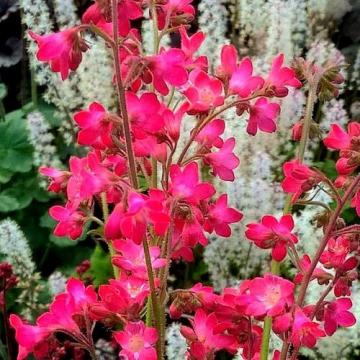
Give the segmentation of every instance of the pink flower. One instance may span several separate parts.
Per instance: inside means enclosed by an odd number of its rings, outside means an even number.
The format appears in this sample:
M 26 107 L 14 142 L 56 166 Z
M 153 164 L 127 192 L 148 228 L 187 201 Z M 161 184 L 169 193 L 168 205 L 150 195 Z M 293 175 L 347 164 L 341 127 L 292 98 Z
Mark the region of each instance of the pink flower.
M 118 30 L 120 35 L 124 37 L 128 34 L 131 28 L 130 20 L 134 20 L 142 17 L 143 15 L 140 4 L 135 0 L 120 0 L 118 3 L 118 9 L 119 17 L 118 21 L 119 25 Z M 111 21 L 111 14 L 106 13 L 107 9 L 102 8 L 108 6 L 105 2 L 103 5 L 101 0 L 96 0 L 95 4 L 91 5 L 86 11 L 83 15 L 82 22 L 88 24 L 92 23 L 96 25 L 102 29 L 110 35 L 113 36 L 113 33 Z
M 261 77 L 257 76 L 252 76 L 253 68 L 252 61 L 248 58 L 244 58 L 236 69 L 232 74 L 229 85 L 230 92 L 238 94 L 241 98 L 246 98 L 256 90 L 260 89 L 263 85 L 264 81 Z
M 237 301 L 239 305 L 245 306 L 245 314 L 252 316 L 276 316 L 282 313 L 292 305 L 294 300 L 294 289 L 295 287 L 293 283 L 278 276 L 270 274 L 265 274 L 263 278 L 259 277 L 249 281 L 247 285 L 247 290 L 245 294 L 238 296 Z
M 336 238 L 331 238 L 328 242 L 327 249 L 323 252 L 321 256 L 320 261 L 327 269 L 332 267 L 337 268 L 343 264 L 347 256 L 351 250 L 351 244 L 349 238 L 345 236 L 340 236 Z
M 303 123 L 302 122 L 298 122 L 294 124 L 292 130 L 292 140 L 296 141 L 300 141 L 301 139 L 303 127 Z
M 101 104 L 95 102 L 90 105 L 88 110 L 83 110 L 78 112 L 74 115 L 74 119 L 81 129 L 78 134 L 78 142 L 80 145 L 91 146 L 98 149 L 104 149 L 107 147 L 111 147 L 113 143 L 111 138 L 112 124 L 111 117 L 107 113 L 105 109 Z
M 134 192 L 130 192 L 127 199 L 128 206 L 126 211 L 125 211 L 121 202 L 115 208 L 109 217 L 105 225 L 105 235 L 107 239 L 114 239 L 122 237 L 128 238 L 139 244 L 144 240 L 148 224 L 152 224 L 157 235 L 161 236 L 165 235 L 169 222 L 169 217 L 164 210 L 162 203 L 156 199 L 152 199 L 150 192 L 150 197 Z
M 226 140 L 222 146 L 219 151 L 209 153 L 204 156 L 204 162 L 212 167 L 214 175 L 225 181 L 234 181 L 235 178 L 233 170 L 238 167 L 240 163 L 239 159 L 233 152 L 235 145 L 235 138 L 232 137 Z
M 143 246 L 141 245 L 136 245 L 133 241 L 117 240 L 113 242 L 114 249 L 121 254 L 113 256 L 112 259 L 113 264 L 117 266 L 121 269 L 126 272 L 130 272 L 134 276 L 143 279 L 147 279 L 148 277 L 145 258 Z M 160 248 L 157 246 L 150 246 L 150 251 L 151 261 L 153 269 L 158 269 L 166 265 L 166 259 L 160 258 Z
M 210 77 L 208 74 L 203 71 L 197 70 L 193 70 L 190 74 L 189 79 L 190 85 L 183 93 L 188 99 L 191 105 L 191 112 L 205 112 L 218 106 L 222 105 L 224 102 L 224 96 L 222 95 L 223 89 L 221 81 L 215 78 Z
M 37 42 L 39 49 L 37 53 L 37 57 L 39 61 L 48 62 L 50 63 L 51 70 L 54 72 L 60 72 L 62 80 L 64 80 L 68 77 L 70 70 L 76 70 L 82 59 L 82 52 L 85 52 L 88 48 L 85 42 L 81 37 L 78 28 L 75 27 L 59 32 L 46 35 L 39 35 L 29 30 L 29 35 Z
M 196 135 L 195 140 L 196 141 L 200 144 L 209 149 L 210 149 L 214 146 L 218 148 L 221 148 L 223 144 L 223 141 L 220 136 L 224 133 L 225 128 L 225 124 L 224 120 L 220 119 L 215 119 L 209 123 Z
M 148 281 L 143 279 L 136 278 L 132 276 L 128 277 L 122 274 L 120 278 L 116 280 L 110 280 L 108 285 L 100 285 L 99 290 L 99 294 L 101 301 L 92 308 L 92 313 L 97 318 L 101 319 L 107 315 L 111 316 L 111 314 L 119 314 L 129 319 L 138 319 L 146 299 L 150 292 Z M 97 316 L 99 314 L 102 316 Z
M 254 105 L 250 105 L 250 117 L 248 121 L 247 132 L 251 135 L 256 135 L 258 129 L 265 132 L 271 133 L 276 130 L 276 126 L 275 119 L 278 115 L 280 111 L 280 106 L 275 103 L 269 103 L 267 99 L 262 97 L 257 100 Z
M 197 58 L 194 58 L 195 53 L 198 51 L 202 44 L 205 39 L 205 36 L 203 32 L 199 31 L 188 37 L 187 32 L 185 26 L 181 26 L 179 31 L 181 38 L 181 49 L 184 53 L 186 57 L 187 68 L 193 69 L 197 68 L 206 70 L 208 66 L 208 61 L 206 56 L 201 56 Z
M 339 326 L 347 327 L 351 327 L 356 323 L 356 319 L 354 315 L 348 310 L 352 307 L 352 303 L 351 299 L 347 298 L 341 298 L 333 301 L 326 305 L 324 313 L 324 330 L 328 336 L 332 336 L 335 332 Z
M 68 180 L 71 175 L 71 173 L 67 171 L 59 170 L 54 168 L 48 167 L 41 167 L 40 166 L 39 171 L 41 175 L 49 177 L 51 180 L 47 190 L 56 193 L 58 193 L 65 190 L 67 185 Z
M 273 61 L 271 70 L 269 75 L 267 79 L 267 82 L 273 91 L 275 96 L 279 97 L 283 97 L 287 96 L 288 92 L 287 86 L 298 88 L 302 86 L 302 84 L 296 77 L 295 72 L 293 69 L 286 67 L 282 67 L 284 60 L 284 54 L 279 54 Z
M 360 189 L 358 189 L 355 194 L 352 200 L 351 201 L 351 207 L 354 207 L 356 210 L 357 215 L 360 216 Z
M 349 175 L 360 165 L 360 161 L 358 155 L 360 148 L 360 123 L 352 122 L 348 124 L 348 130 L 346 133 L 338 124 L 332 124 L 330 133 L 328 135 L 324 140 L 324 145 L 330 149 L 340 150 L 340 157 L 336 165 L 337 172 L 341 175 Z
M 180 166 L 173 164 L 170 169 L 170 176 L 171 182 L 169 187 L 169 191 L 171 195 L 175 197 L 179 200 L 183 200 L 191 204 L 198 204 L 202 200 L 208 199 L 212 197 L 216 192 L 213 186 L 209 183 L 199 183 L 199 171 L 197 163 L 193 162 L 186 165 L 182 170 Z
M 350 148 L 351 142 L 351 135 L 360 135 L 360 131 L 359 127 L 357 123 L 350 123 L 348 128 L 349 132 L 345 132 L 338 124 L 331 124 L 331 129 L 328 135 L 324 140 L 324 145 L 330 149 L 341 150 Z
M 247 238 L 253 241 L 259 248 L 266 249 L 272 248 L 272 258 L 277 261 L 281 261 L 286 257 L 287 251 L 287 246 L 290 244 L 294 244 L 298 242 L 297 236 L 292 233 L 294 226 L 294 222 L 291 215 L 285 215 L 281 217 L 279 221 L 274 217 L 270 215 L 262 216 L 261 223 L 256 223 L 248 224 L 245 234 Z
M 236 48 L 232 45 L 225 45 L 222 47 L 221 54 L 221 64 L 216 70 L 216 74 L 219 78 L 223 79 L 227 82 L 228 80 L 236 70 L 238 66 L 238 53 Z
M 293 160 L 288 162 L 284 163 L 283 170 L 285 177 L 281 184 L 283 189 L 286 193 L 292 193 L 292 203 L 296 202 L 304 192 L 308 191 L 311 189 L 321 181 L 321 179 L 318 174 L 307 166 L 301 163 L 297 160 Z
M 301 284 L 305 272 L 309 271 L 309 270 L 311 266 L 311 260 L 309 256 L 308 255 L 304 255 L 300 260 L 300 262 L 301 272 L 297 273 L 295 277 L 294 278 L 294 283 L 297 284 Z M 321 268 L 320 267 L 316 267 L 311 277 L 311 280 L 316 279 L 317 279 L 318 283 L 321 284 L 328 283 L 333 277 L 332 275 Z
M 213 358 L 216 351 L 229 348 L 235 342 L 235 338 L 231 336 L 222 333 L 221 328 L 222 327 L 214 313 L 207 315 L 204 310 L 198 309 L 195 314 L 194 318 L 191 322 L 192 328 L 185 326 L 181 326 L 180 332 L 187 340 L 190 345 L 189 352 L 192 359 L 200 360 Z
M 185 114 L 188 110 L 190 105 L 186 102 L 184 102 L 178 109 L 176 112 L 170 111 L 172 110 L 167 109 L 163 112 L 162 116 L 164 120 L 166 133 L 173 141 L 177 141 L 179 139 L 180 135 L 180 128 L 182 120 Z
M 54 230 L 54 235 L 61 237 L 68 236 L 74 240 L 80 237 L 83 231 L 83 227 L 87 219 L 84 213 L 78 210 L 76 206 L 69 202 L 64 207 L 60 206 L 54 206 L 50 208 L 49 213 L 51 217 L 55 220 L 59 222 L 56 226 Z
M 91 152 L 84 158 L 80 158 L 73 156 L 69 159 L 70 169 L 72 175 L 69 180 L 67 186 L 67 197 L 72 202 L 80 202 L 84 200 L 91 200 L 93 196 L 107 191 L 110 186 L 119 179 L 101 163 L 101 153 L 97 152 Z
M 80 336 L 80 329 L 76 321 L 83 322 L 88 315 L 88 310 L 90 306 L 96 302 L 96 294 L 94 290 L 91 286 L 85 288 L 84 284 L 79 280 L 75 279 L 70 279 L 67 284 L 65 292 L 58 295 L 50 306 L 49 311 L 41 315 L 37 320 L 35 325 L 24 324 L 18 316 L 14 315 L 10 315 L 10 324 L 15 329 L 16 335 L 16 339 L 19 344 L 19 349 L 18 360 L 27 359 L 27 355 L 33 352 L 37 352 L 39 347 L 48 341 L 48 337 L 56 331 L 65 330 Z M 90 323 L 92 326 L 91 320 L 87 319 Z
M 147 134 L 155 134 L 163 130 L 164 126 L 164 120 L 160 111 L 162 106 L 154 93 L 144 93 L 139 97 L 135 94 L 131 92 L 126 92 L 126 99 L 129 118 L 131 122 L 133 132 L 136 138 L 142 139 L 146 138 Z
M 19 345 L 19 349 L 18 353 L 17 360 L 22 360 L 27 358 L 29 354 L 33 352 L 38 345 L 42 342 L 44 342 L 51 332 L 47 329 L 41 327 L 37 325 L 33 325 L 25 324 L 18 315 L 11 314 L 9 319 L 10 325 L 14 328 L 15 332 L 15 339 Z
M 188 79 L 188 74 L 186 70 L 186 57 L 183 51 L 175 48 L 167 50 L 162 49 L 158 55 L 151 56 L 147 57 L 148 65 L 148 72 L 144 74 L 144 81 L 147 83 L 152 83 L 158 92 L 163 95 L 167 95 L 169 91 L 167 83 L 175 87 L 179 87 L 185 84 Z
M 313 348 L 316 344 L 318 337 L 325 337 L 325 332 L 319 328 L 319 324 L 310 320 L 300 308 L 297 308 L 295 311 L 293 324 L 292 326 L 290 338 L 291 343 L 296 347 L 304 346 L 309 348 Z
M 227 194 L 222 194 L 217 200 L 216 202 L 210 205 L 206 221 L 204 225 L 204 229 L 210 233 L 215 230 L 216 234 L 220 236 L 227 237 L 231 237 L 231 229 L 229 224 L 238 222 L 242 219 L 243 215 L 238 211 L 232 208 L 228 208 L 228 198 Z
M 195 13 L 195 9 L 191 4 L 193 0 L 169 0 L 165 2 L 165 4 L 157 7 L 158 13 L 158 26 L 161 31 L 164 27 L 169 26 L 171 27 L 190 22 L 193 20 Z
M 151 327 L 146 327 L 142 320 L 137 322 L 128 322 L 123 330 L 114 333 L 114 337 L 116 341 L 122 348 L 119 354 L 120 358 L 125 358 L 129 360 L 138 360 L 142 359 L 151 360 L 156 360 L 157 358 L 155 347 L 158 337 L 156 329 Z

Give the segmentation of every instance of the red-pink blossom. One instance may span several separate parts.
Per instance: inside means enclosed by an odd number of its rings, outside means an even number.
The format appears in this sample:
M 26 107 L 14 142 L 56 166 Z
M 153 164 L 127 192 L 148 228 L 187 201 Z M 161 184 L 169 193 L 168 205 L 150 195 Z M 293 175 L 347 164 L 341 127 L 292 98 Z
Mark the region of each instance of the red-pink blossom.
M 166 135 L 170 137 L 175 142 L 179 139 L 180 135 L 180 128 L 183 118 L 185 114 L 188 110 L 189 106 L 188 102 L 185 102 L 174 112 L 166 108 L 162 114 L 162 115 L 164 122 Z
M 179 200 L 185 201 L 191 204 L 198 204 L 201 200 L 205 200 L 211 198 L 216 192 L 213 186 L 209 183 L 199 183 L 199 171 L 197 163 L 193 162 L 182 168 L 180 166 L 173 164 L 170 169 L 170 177 L 171 181 L 169 185 L 169 190 L 170 194 Z
M 190 112 L 205 112 L 210 110 L 223 104 L 224 102 L 223 89 L 221 81 L 215 78 L 209 76 L 206 72 L 199 70 L 193 70 L 189 76 L 189 87 L 183 92 L 189 101 L 191 105 Z
M 160 113 L 161 105 L 157 97 L 154 93 L 144 93 L 139 97 L 132 92 L 127 92 L 126 95 L 127 109 L 129 118 L 132 126 L 132 130 L 136 138 L 142 139 L 146 138 L 147 134 L 155 134 L 163 130 L 164 126 L 164 120 Z
M 294 124 L 292 130 L 292 140 L 296 141 L 300 141 L 301 139 L 303 127 L 303 123 L 302 122 L 298 122 Z
M 214 175 L 225 181 L 234 181 L 235 177 L 233 170 L 237 168 L 240 163 L 239 159 L 233 152 L 235 145 L 235 138 L 232 137 L 226 140 L 223 144 L 221 148 L 216 152 L 211 152 L 205 155 L 203 159 L 205 163 L 211 165 Z
M 205 35 L 203 32 L 199 31 L 189 37 L 186 30 L 185 26 L 181 26 L 179 31 L 181 38 L 181 49 L 184 53 L 186 57 L 186 65 L 188 69 L 192 69 L 197 68 L 201 69 L 206 70 L 208 66 L 208 61 L 206 56 L 200 56 L 194 59 L 194 56 L 201 46 L 205 39 Z
M 107 147 L 111 147 L 113 143 L 111 138 L 112 124 L 111 117 L 107 113 L 105 109 L 101 104 L 95 102 L 90 105 L 88 110 L 83 110 L 78 112 L 74 115 L 74 119 L 80 128 L 78 135 L 78 142 L 80 145 L 91 146 L 98 149 L 104 149 Z
M 125 326 L 124 330 L 115 332 L 114 337 L 117 343 L 121 346 L 121 350 L 119 354 L 120 358 L 125 358 L 129 360 L 138 360 L 142 359 L 147 360 L 156 360 L 157 358 L 155 347 L 158 337 L 156 329 L 151 327 L 146 327 L 142 320 L 137 322 L 128 322 Z
M 37 325 L 30 325 L 23 322 L 20 317 L 14 314 L 11 314 L 9 319 L 10 325 L 14 328 L 15 332 L 15 338 L 19 346 L 17 360 L 22 360 L 27 358 L 29 354 L 33 352 L 38 345 L 42 342 L 44 342 L 51 332 L 47 329 L 41 327 Z
M 131 28 L 131 24 L 130 20 L 134 20 L 142 17 L 143 13 L 139 1 L 135 0 L 119 0 L 118 3 L 118 29 L 119 35 L 125 37 L 129 32 Z M 83 15 L 82 22 L 86 24 L 94 24 L 112 36 L 113 34 L 113 30 L 111 20 L 111 16 L 108 15 L 103 7 L 108 5 L 104 4 L 104 5 L 101 4 L 101 0 L 96 0 L 95 4 L 91 5 L 86 11 Z
M 333 268 L 331 267 L 337 268 L 343 264 L 347 256 L 351 250 L 351 244 L 349 238 L 345 236 L 340 236 L 336 238 L 332 238 L 328 241 L 327 248 L 322 254 L 320 258 L 320 262 L 327 268 Z
M 331 130 L 328 135 L 324 140 L 324 145 L 330 149 L 340 150 L 340 157 L 336 165 L 337 172 L 341 175 L 348 175 L 352 173 L 360 164 L 359 160 L 358 155 L 360 148 L 360 124 L 355 122 L 351 122 L 348 124 L 347 133 L 337 124 L 331 124 Z
M 358 216 L 360 216 L 360 189 L 358 189 L 355 194 L 352 200 L 351 201 L 351 207 L 354 207 Z
M 79 211 L 75 205 L 69 202 L 64 207 L 60 206 L 54 206 L 50 208 L 49 213 L 52 218 L 58 222 L 54 230 L 54 235 L 61 237 L 68 236 L 74 240 L 80 237 L 83 231 L 84 225 L 87 219 L 85 214 L 81 211 Z
M 204 226 L 204 229 L 211 234 L 214 230 L 218 236 L 229 237 L 231 236 L 231 229 L 229 224 L 239 222 L 243 216 L 240 212 L 235 209 L 228 207 L 228 198 L 227 194 L 222 194 L 213 204 L 209 205 L 209 208 Z
M 291 330 L 290 340 L 292 344 L 296 347 L 304 346 L 309 348 L 313 348 L 316 344 L 318 337 L 325 337 L 325 332 L 319 328 L 319 324 L 315 322 L 310 320 L 310 318 L 306 316 L 302 309 L 296 308 L 294 315 L 294 318 Z
M 118 254 L 117 254 L 112 257 L 112 261 L 114 265 L 118 266 L 121 270 L 132 274 L 132 276 L 138 277 L 142 279 L 147 279 L 148 277 L 145 258 L 144 250 L 142 245 L 136 245 L 133 241 L 117 240 L 113 242 L 114 248 Z M 149 246 L 151 261 L 153 269 L 158 269 L 166 265 L 166 259 L 160 257 L 160 248 L 157 246 Z
M 270 274 L 265 274 L 263 278 L 259 277 L 252 280 L 247 283 L 247 291 L 242 295 L 237 298 L 237 303 L 245 307 L 245 314 L 252 316 L 276 316 L 284 312 L 293 304 L 294 298 L 294 284 L 291 282 L 278 276 Z
M 329 336 L 333 335 L 339 326 L 345 327 L 349 327 L 353 326 L 356 322 L 356 318 L 349 310 L 352 306 L 352 302 L 350 298 L 341 298 L 333 301 L 329 303 L 325 306 L 324 315 L 324 329 L 327 335 Z
M 348 124 L 347 133 L 337 124 L 331 124 L 331 130 L 328 135 L 324 140 L 324 143 L 328 148 L 338 150 L 344 150 L 350 148 L 352 144 L 352 139 L 360 136 L 360 124 L 356 122 L 351 122 Z
M 281 217 L 279 221 L 274 217 L 270 215 L 266 215 L 261 218 L 261 223 L 256 223 L 248 224 L 245 234 L 247 238 L 253 241 L 259 247 L 263 249 L 272 249 L 272 258 L 277 261 L 282 261 L 285 257 L 287 253 L 287 246 L 298 243 L 297 236 L 292 231 L 294 227 L 294 222 L 291 215 L 285 215 Z
M 238 64 L 238 53 L 236 48 L 232 45 L 225 45 L 222 47 L 221 54 L 221 63 L 216 70 L 216 75 L 220 78 L 227 82 L 235 71 L 236 71 Z
M 321 180 L 320 176 L 316 172 L 312 170 L 307 166 L 301 163 L 297 160 L 287 161 L 283 166 L 283 170 L 285 177 L 281 184 L 283 189 L 285 192 L 293 194 L 292 199 L 292 204 L 296 202 L 304 192 L 308 191 L 318 184 Z
M 276 130 L 276 125 L 275 121 L 280 111 L 280 106 L 276 103 L 269 103 L 266 98 L 262 97 L 257 100 L 254 105 L 250 105 L 250 116 L 248 122 L 247 128 L 247 132 L 251 135 L 256 135 L 258 129 L 265 132 L 271 133 Z
M 193 20 L 195 14 L 195 10 L 193 5 L 191 5 L 193 0 L 167 0 L 163 5 L 157 6 L 158 16 L 158 26 L 160 30 L 164 29 L 166 27 L 171 27 L 190 22 Z
M 192 327 L 184 326 L 181 327 L 181 333 L 187 340 L 190 346 L 189 353 L 191 359 L 198 360 L 208 359 L 212 358 L 217 351 L 229 348 L 235 342 L 235 338 L 231 336 L 221 333 L 222 325 L 218 320 L 214 312 L 208 315 L 207 315 L 204 310 L 198 309 L 195 314 L 194 319 L 190 320 Z
M 300 264 L 301 270 L 294 278 L 294 283 L 297 284 L 301 284 L 305 272 L 309 271 L 309 270 L 311 266 L 311 261 L 310 257 L 306 254 L 300 259 Z M 317 279 L 318 283 L 321 284 L 328 283 L 333 277 L 332 275 L 320 267 L 316 267 L 312 274 L 310 280 Z
M 37 55 L 38 60 L 44 62 L 49 62 L 52 72 L 60 72 L 62 80 L 65 80 L 68 76 L 70 71 L 76 70 L 82 59 L 82 52 L 85 52 L 88 48 L 85 42 L 81 37 L 79 30 L 76 28 L 70 28 L 60 32 L 43 35 L 39 35 L 29 30 L 29 34 L 37 43 L 39 48 Z
M 41 175 L 49 177 L 51 180 L 47 190 L 56 193 L 58 193 L 65 190 L 67 185 L 68 180 L 71 175 L 71 173 L 67 171 L 61 170 L 55 168 L 49 167 L 41 167 L 40 166 L 39 171 Z
M 271 70 L 266 82 L 273 92 L 275 96 L 279 97 L 283 97 L 287 96 L 288 92 L 287 86 L 298 88 L 302 86 L 302 84 L 296 77 L 295 71 L 288 67 L 283 67 L 284 57 L 283 53 L 275 57 L 273 61 Z
M 35 325 L 25 324 L 17 315 L 10 315 L 10 324 L 15 329 L 16 335 L 16 339 L 19 344 L 18 360 L 25 359 L 30 353 L 35 352 L 42 343 L 46 342 L 51 333 L 64 330 L 80 336 L 80 329 L 76 320 L 76 316 L 87 317 L 90 306 L 96 302 L 96 294 L 92 286 L 85 287 L 83 283 L 79 280 L 73 278 L 68 281 L 65 292 L 57 295 L 55 299 L 50 306 L 49 311 L 41 315 L 37 320 Z M 81 322 L 82 320 L 78 317 L 77 319 Z
M 85 158 L 79 158 L 73 155 L 69 160 L 71 176 L 67 185 L 67 197 L 72 202 L 80 202 L 86 200 L 91 200 L 94 196 L 107 191 L 110 186 L 115 182 L 115 185 L 118 179 L 106 166 L 101 163 L 101 154 L 98 152 L 90 152 Z
M 143 80 L 147 83 L 152 83 L 158 92 L 163 95 L 167 95 L 169 91 L 167 84 L 169 84 L 175 87 L 179 87 L 185 84 L 188 79 L 188 74 L 186 68 L 186 57 L 184 53 L 181 49 L 172 48 L 168 50 L 162 49 L 158 55 L 149 56 L 146 58 L 148 71 L 143 74 Z
M 126 276 L 122 273 L 121 277 L 116 280 L 110 280 L 108 285 L 100 285 L 99 290 L 99 294 L 101 301 L 94 305 L 91 313 L 95 315 L 101 314 L 101 318 L 107 315 L 111 316 L 111 314 L 119 314 L 129 319 L 138 319 L 146 299 L 150 292 L 148 281 L 143 279 L 138 278 L 131 276 Z
M 223 141 L 220 136 L 224 133 L 225 128 L 225 124 L 224 120 L 220 119 L 215 119 L 209 123 L 196 135 L 195 140 L 197 142 L 206 148 L 210 149 L 214 146 L 218 148 L 221 148 L 223 144 Z
M 162 203 L 157 200 L 145 195 L 133 191 L 129 193 L 127 200 L 127 207 L 126 212 L 122 203 L 117 204 L 115 208 L 109 217 L 105 225 L 105 235 L 107 239 L 128 238 L 132 240 L 137 244 L 141 243 L 146 235 L 147 225 L 152 224 L 157 235 L 162 236 L 165 234 L 169 223 L 169 217 L 163 208 Z
M 251 60 L 248 58 L 244 58 L 233 73 L 230 79 L 229 86 L 230 92 L 238 94 L 242 98 L 246 98 L 256 90 L 260 89 L 264 85 L 264 80 L 259 76 L 252 76 L 253 70 L 253 66 Z

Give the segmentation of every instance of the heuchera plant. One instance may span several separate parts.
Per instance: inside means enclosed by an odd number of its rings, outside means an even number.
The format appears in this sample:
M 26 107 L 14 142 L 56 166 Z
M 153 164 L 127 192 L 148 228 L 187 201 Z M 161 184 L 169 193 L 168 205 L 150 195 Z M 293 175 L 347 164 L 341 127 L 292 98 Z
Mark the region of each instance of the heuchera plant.
M 74 121 L 79 127 L 78 144 L 89 149 L 85 158 L 71 157 L 68 171 L 42 167 L 39 172 L 51 179 L 49 191 L 63 194 L 67 204 L 52 206 L 49 214 L 58 222 L 54 234 L 78 239 L 89 224 L 109 247 L 115 277 L 95 290 L 74 277 L 68 281 L 66 291 L 56 296 L 49 308 L 32 326 L 13 314 L 9 317 L 19 345 L 18 360 L 25 359 L 31 352 L 37 359 L 48 359 L 55 346 L 66 339 L 96 360 L 93 331 L 97 322 L 107 326 L 118 346 L 120 359 L 164 359 L 165 331 L 169 318 L 184 319 L 181 331 L 188 344 L 187 359 L 211 360 L 219 350 L 234 354 L 239 352 L 244 359 L 268 359 L 269 337 L 271 330 L 283 341 L 283 347 L 270 354 L 275 359 L 296 359 L 301 346 L 313 347 L 320 338 L 332 335 L 340 326 L 347 327 L 356 323 L 351 311 L 351 284 L 356 278 L 359 225 L 346 226 L 340 215 L 349 203 L 360 214 L 360 176 L 356 174 L 360 163 L 360 126 L 352 122 L 346 131 L 335 124 L 323 143 L 330 149 L 341 150 L 337 166 L 339 176 L 334 183 L 318 170 L 302 163 L 311 125 L 313 108 L 318 98 L 337 96 L 337 85 L 343 81 L 337 65 L 328 64 L 324 69 L 297 59 L 294 68 L 285 67 L 283 54 L 275 56 L 269 73 L 265 77 L 254 74 L 251 58 L 240 59 L 233 45 L 224 45 L 220 55 L 221 65 L 211 74 L 206 56 L 196 55 L 205 37 L 201 31 L 189 36 L 188 28 L 196 13 L 191 0 L 96 0 L 85 13 L 81 25 L 53 34 L 29 34 L 38 44 L 38 59 L 48 63 L 64 80 L 77 68 L 88 45 L 84 38 L 85 31 L 103 39 L 112 55 L 114 63 L 114 85 L 117 91 L 118 111 L 112 112 L 96 101 L 74 115 Z M 194 248 L 207 246 L 207 234 L 215 233 L 224 237 L 231 236 L 231 225 L 242 220 L 242 214 L 229 206 L 227 194 L 217 194 L 213 183 L 202 180 L 201 169 L 210 168 L 212 175 L 226 181 L 232 181 L 240 159 L 234 154 L 235 137 L 224 138 L 225 121 L 220 117 L 228 108 L 235 108 L 238 115 L 247 119 L 247 132 L 253 136 L 259 131 L 270 133 L 276 131 L 276 118 L 280 111 L 278 98 L 287 97 L 289 87 L 304 87 L 309 95 L 304 117 L 294 128 L 294 139 L 299 140 L 297 158 L 284 164 L 283 191 L 288 194 L 283 216 L 264 215 L 258 222 L 247 225 L 246 237 L 260 248 L 272 251 L 271 271 L 260 277 L 243 281 L 238 286 L 215 293 L 211 287 L 198 284 L 189 289 L 168 289 L 167 282 L 171 262 L 192 261 Z M 326 210 L 322 219 L 324 235 L 315 254 L 298 254 L 296 243 L 312 239 L 299 239 L 294 232 L 294 221 L 290 213 L 295 204 L 323 206 Z M 153 24 L 154 50 L 153 54 L 144 54 L 140 35 L 132 21 L 141 18 L 147 10 Z M 308 304 L 304 302 L 310 281 L 316 281 L 325 288 L 316 303 Z M 298 270 L 294 279 L 281 277 L 279 265 L 287 256 Z M 306 192 L 315 188 L 333 198 L 333 206 L 311 201 Z M 169 33 L 180 33 L 180 48 L 160 48 L 161 37 Z M 189 132 L 181 134 L 182 122 L 190 120 L 184 116 L 194 118 L 194 126 Z M 180 147 L 180 136 L 186 140 L 184 147 Z M 232 121 L 245 121 L 235 117 Z

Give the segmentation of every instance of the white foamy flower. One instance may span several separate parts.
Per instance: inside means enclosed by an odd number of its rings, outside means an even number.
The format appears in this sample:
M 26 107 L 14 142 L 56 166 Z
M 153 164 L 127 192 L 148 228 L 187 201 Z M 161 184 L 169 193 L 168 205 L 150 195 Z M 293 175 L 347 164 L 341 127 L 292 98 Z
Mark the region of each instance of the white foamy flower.
M 4 260 L 12 265 L 14 273 L 18 276 L 19 280 L 17 287 L 21 291 L 16 301 L 21 305 L 22 312 L 21 313 L 25 318 L 30 319 L 43 307 L 39 301 L 39 295 L 42 290 L 42 285 L 40 285 L 40 275 L 35 272 L 35 265 L 32 259 L 32 254 L 27 240 L 16 222 L 10 219 L 5 219 L 0 222 L 0 255 Z
M 54 0 L 53 2 L 55 17 L 56 17 L 56 21 L 60 29 L 61 29 L 74 26 L 78 24 L 79 20 L 79 19 L 76 12 L 77 10 L 73 0 Z
M 185 338 L 181 335 L 180 330 L 181 324 L 177 323 L 172 323 L 166 330 L 166 354 L 168 360 L 173 360 L 186 359 L 187 345 Z
M 56 152 L 56 148 L 53 144 L 54 138 L 50 131 L 50 126 L 44 116 L 39 112 L 35 111 L 28 114 L 26 120 L 27 127 L 29 131 L 29 142 L 33 145 L 34 149 L 33 159 L 35 167 L 44 166 L 52 166 L 57 167 L 61 165 L 60 161 L 57 156 Z
M 206 38 L 200 50 L 200 52 L 208 57 L 210 66 L 214 68 L 219 64 L 220 52 L 223 45 L 230 43 L 226 37 L 228 17 L 229 15 L 225 6 L 226 1 L 222 0 L 202 0 L 199 5 L 199 13 L 198 20 L 200 29 L 206 34 Z
M 49 290 L 52 296 L 54 296 L 65 291 L 66 287 L 67 279 L 64 274 L 63 274 L 59 271 L 55 271 L 49 276 L 48 280 L 48 284 Z

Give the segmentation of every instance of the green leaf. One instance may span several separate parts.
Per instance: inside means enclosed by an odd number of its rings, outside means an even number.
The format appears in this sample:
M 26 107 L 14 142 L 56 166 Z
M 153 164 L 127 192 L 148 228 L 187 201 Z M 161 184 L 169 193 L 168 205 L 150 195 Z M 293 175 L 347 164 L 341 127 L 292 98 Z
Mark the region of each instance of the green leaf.
M 94 280 L 93 283 L 96 287 L 107 282 L 109 279 L 113 277 L 113 269 L 111 263 L 110 254 L 104 251 L 100 245 L 97 245 L 90 259 L 91 265 L 89 272 L 93 276 Z
M 25 120 L 21 117 L 17 115 L 13 117 L 10 112 L 10 116 L 6 116 L 6 120 L 0 124 L 0 164 L 3 169 L 15 172 L 27 172 L 31 170 L 33 162 L 32 154 L 34 149 L 28 141 L 27 134 L 27 129 L 25 125 Z
M 13 174 L 13 172 L 12 171 L 0 168 L 0 184 L 4 184 L 8 182 L 11 178 Z
M 78 242 L 67 237 L 58 237 L 52 234 L 49 238 L 50 242 L 51 242 L 57 246 L 60 247 L 71 247 L 76 246 Z
M 31 192 L 30 192 L 25 188 L 23 188 L 16 186 L 9 188 L 0 193 L 0 212 L 9 212 L 26 208 L 32 201 L 33 197 Z
M 5 193 L 6 192 L 2 192 L 1 194 L 0 192 L 0 212 L 8 212 L 13 211 L 19 208 L 20 206 L 19 202 L 17 201 L 16 197 L 10 195 Z

